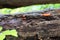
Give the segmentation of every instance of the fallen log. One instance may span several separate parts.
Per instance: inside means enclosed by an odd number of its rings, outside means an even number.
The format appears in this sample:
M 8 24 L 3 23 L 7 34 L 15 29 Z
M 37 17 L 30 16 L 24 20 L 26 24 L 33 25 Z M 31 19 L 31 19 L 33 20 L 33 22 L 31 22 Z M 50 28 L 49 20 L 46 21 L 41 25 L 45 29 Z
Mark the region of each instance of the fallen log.
M 21 40 L 25 40 L 25 39 L 27 40 L 26 38 L 28 37 L 33 37 L 33 38 L 36 38 L 36 36 L 35 35 L 37 35 L 38 36 L 38 39 L 42 39 L 42 38 L 48 38 L 48 37 L 51 38 L 51 37 L 60 36 L 60 15 L 59 15 L 60 13 L 59 11 L 56 10 L 44 11 L 44 12 L 28 12 L 29 13 L 15 14 L 15 15 L 2 15 L 2 16 L 0 16 L 0 26 L 2 26 L 4 30 L 8 30 L 9 29 L 9 30 L 16 29 L 18 33 L 18 35 L 19 37 L 18 38 L 15 38 L 15 37 L 7 37 L 7 39 L 9 39 L 9 40 L 20 40 L 21 39 Z M 49 14 L 50 13 L 51 15 L 50 16 L 44 16 L 43 14 Z M 36 13 L 36 15 L 34 15 Z M 45 39 L 48 40 L 48 39 Z M 19 38 L 21 38 L 19 39 Z M 11 39 L 12 38 L 12 39 Z

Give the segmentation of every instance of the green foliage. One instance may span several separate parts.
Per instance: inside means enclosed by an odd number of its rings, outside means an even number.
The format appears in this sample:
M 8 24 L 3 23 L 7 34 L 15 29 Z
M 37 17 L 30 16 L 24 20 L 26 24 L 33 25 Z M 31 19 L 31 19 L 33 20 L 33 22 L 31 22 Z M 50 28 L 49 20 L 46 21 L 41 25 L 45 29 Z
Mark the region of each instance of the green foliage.
M 0 40 L 4 40 L 6 36 L 7 35 L 11 35 L 17 37 L 18 37 L 17 32 L 15 29 L 13 30 L 6 30 L 0 33 Z M 0 25 L 0 30 L 1 32 L 2 28 Z
M 0 26 L 0 30 L 1 32 L 3 28 Z
M 4 9 L 0 9 L 0 13 L 5 14 L 10 14 L 10 11 L 13 9 L 6 8 L 2 8 Z
M 8 14 L 12 14 L 24 12 L 29 12 L 34 11 L 47 9 L 47 8 L 50 9 L 48 8 L 53 9 L 55 9 L 60 8 L 60 4 L 43 4 L 41 5 L 34 5 L 23 7 L 21 7 L 13 9 L 6 8 L 0 9 L 0 14 L 5 14 L 3 15 Z

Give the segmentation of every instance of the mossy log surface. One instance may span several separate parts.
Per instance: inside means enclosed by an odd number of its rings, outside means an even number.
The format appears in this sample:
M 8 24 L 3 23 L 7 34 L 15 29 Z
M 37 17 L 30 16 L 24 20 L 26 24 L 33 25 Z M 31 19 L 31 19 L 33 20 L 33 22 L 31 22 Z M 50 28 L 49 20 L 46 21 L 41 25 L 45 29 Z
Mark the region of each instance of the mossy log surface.
M 35 38 L 38 37 L 38 39 L 44 38 L 44 37 L 47 38 L 46 40 L 48 40 L 50 37 L 60 36 L 60 9 L 57 10 L 44 11 L 44 12 L 29 12 L 29 13 L 25 13 L 24 14 L 22 13 L 22 14 L 16 14 L 16 15 L 2 15 L 2 16 L 0 16 L 0 24 L 4 28 L 4 30 L 6 30 L 9 29 L 10 31 L 11 29 L 16 29 L 18 33 L 19 37 L 15 39 L 15 38 L 9 40 L 27 40 L 26 38 L 30 39 L 28 37 L 35 37 Z M 51 15 L 50 16 L 45 16 L 43 14 L 46 14 L 47 13 L 49 14 L 50 13 Z M 11 38 L 10 36 L 9 38 Z M 36 13 L 36 16 L 35 13 Z M 37 36 L 35 37 L 35 36 Z M 36 40 L 38 40 L 36 39 Z M 48 37 L 49 37 L 49 38 Z M 35 40 L 35 39 L 34 40 Z

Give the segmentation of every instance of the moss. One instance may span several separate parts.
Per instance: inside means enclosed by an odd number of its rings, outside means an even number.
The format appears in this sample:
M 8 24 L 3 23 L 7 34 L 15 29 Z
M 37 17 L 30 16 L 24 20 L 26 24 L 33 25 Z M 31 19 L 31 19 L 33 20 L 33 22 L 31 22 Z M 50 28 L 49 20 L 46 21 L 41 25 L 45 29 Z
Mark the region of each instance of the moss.
M 23 7 L 19 7 L 14 9 L 6 8 L 0 9 L 0 14 L 5 14 L 3 15 L 8 14 L 12 14 L 24 12 L 28 12 L 41 10 L 48 9 L 56 9 L 60 8 L 60 4 L 44 4 L 42 5 L 34 5 Z

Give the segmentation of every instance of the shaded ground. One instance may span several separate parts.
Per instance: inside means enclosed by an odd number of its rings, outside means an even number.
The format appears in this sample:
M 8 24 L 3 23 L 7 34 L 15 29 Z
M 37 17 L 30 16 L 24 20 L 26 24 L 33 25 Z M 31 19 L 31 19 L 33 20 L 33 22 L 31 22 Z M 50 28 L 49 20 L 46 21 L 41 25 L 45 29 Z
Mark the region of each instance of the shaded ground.
M 5 7 L 6 7 L 10 8 L 8 7 L 13 8 L 11 7 L 15 8 L 13 7 L 18 7 L 30 5 L 37 4 L 45 4 L 49 3 L 47 4 L 52 3 L 60 3 L 60 0 L 56 1 L 58 0 L 17 0 L 19 1 L 15 0 L 0 0 L 0 8 Z

